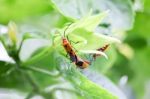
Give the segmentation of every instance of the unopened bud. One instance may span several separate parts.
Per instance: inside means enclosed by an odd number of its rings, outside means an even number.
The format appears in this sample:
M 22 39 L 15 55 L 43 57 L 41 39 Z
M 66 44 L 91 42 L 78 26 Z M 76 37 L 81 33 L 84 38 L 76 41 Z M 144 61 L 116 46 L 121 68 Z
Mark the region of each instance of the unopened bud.
M 9 37 L 14 45 L 16 44 L 17 40 L 17 27 L 15 23 L 11 21 L 10 21 L 8 25 L 8 33 Z

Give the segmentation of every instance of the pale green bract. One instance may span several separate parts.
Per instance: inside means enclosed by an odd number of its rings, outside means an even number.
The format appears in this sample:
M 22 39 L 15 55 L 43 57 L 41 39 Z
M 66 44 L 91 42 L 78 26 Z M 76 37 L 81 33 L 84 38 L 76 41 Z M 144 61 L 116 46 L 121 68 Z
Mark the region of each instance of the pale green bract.
M 103 46 L 106 44 L 118 43 L 122 42 L 119 39 L 109 36 L 103 34 L 97 33 L 94 32 L 95 29 L 102 21 L 107 15 L 110 12 L 106 11 L 99 14 L 93 15 L 91 15 L 89 14 L 88 16 L 84 17 L 79 20 L 75 20 L 77 21 L 75 22 L 70 25 L 65 27 L 65 28 L 59 31 L 62 33 L 64 33 L 64 30 L 65 32 L 65 36 L 69 36 L 69 40 L 76 42 L 80 41 L 81 42 L 86 42 L 84 43 L 74 44 L 73 46 L 78 49 L 81 50 L 94 50 Z M 61 41 L 61 37 L 56 37 L 54 42 L 57 44 L 59 44 Z M 66 28 L 69 28 L 66 31 L 65 30 Z

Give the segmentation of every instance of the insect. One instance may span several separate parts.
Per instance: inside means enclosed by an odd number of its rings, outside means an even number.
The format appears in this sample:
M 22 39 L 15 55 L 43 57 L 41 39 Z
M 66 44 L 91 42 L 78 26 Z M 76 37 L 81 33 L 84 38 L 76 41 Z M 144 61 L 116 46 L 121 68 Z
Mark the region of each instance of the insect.
M 64 48 L 67 53 L 67 55 L 69 55 L 71 62 L 72 62 L 78 67 L 82 69 L 87 68 L 85 67 L 89 67 L 87 66 L 91 63 L 90 62 L 82 59 L 78 56 L 77 55 L 75 51 L 71 45 L 71 44 L 68 39 L 68 36 L 66 39 L 65 34 L 65 33 L 69 26 L 65 29 L 64 34 L 64 36 L 62 38 L 62 44 Z
M 109 46 L 109 44 L 106 45 L 96 50 L 99 51 L 104 52 Z M 93 54 L 93 59 L 95 60 L 97 56 L 101 56 L 101 54 Z

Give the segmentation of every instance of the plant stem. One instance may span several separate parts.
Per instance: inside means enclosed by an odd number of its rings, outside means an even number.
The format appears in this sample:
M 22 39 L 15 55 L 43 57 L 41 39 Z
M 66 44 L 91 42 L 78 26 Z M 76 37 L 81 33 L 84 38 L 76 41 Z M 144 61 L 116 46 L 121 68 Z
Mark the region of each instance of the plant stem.
M 24 69 L 33 71 L 45 74 L 49 76 L 55 77 L 59 77 L 60 75 L 60 73 L 58 72 L 56 73 L 52 72 L 39 68 L 35 67 L 37 68 L 33 67 L 27 67 L 23 66 L 25 67 L 20 67 Z
M 28 82 L 33 88 L 34 91 L 38 93 L 40 93 L 40 90 L 38 85 L 32 78 L 29 74 L 29 73 L 22 71 L 23 75 L 24 75 Z
M 32 91 L 24 98 L 26 99 L 30 99 L 34 96 L 34 92 Z
M 17 51 L 18 56 L 19 55 L 22 45 L 24 41 L 24 40 L 25 39 L 21 40 L 21 42 Z
M 33 80 L 31 76 L 27 71 L 24 71 L 21 69 L 20 62 L 16 60 L 15 59 L 16 63 L 16 68 L 25 78 L 31 86 L 32 86 L 34 91 L 38 93 L 40 93 L 40 89 L 37 83 Z

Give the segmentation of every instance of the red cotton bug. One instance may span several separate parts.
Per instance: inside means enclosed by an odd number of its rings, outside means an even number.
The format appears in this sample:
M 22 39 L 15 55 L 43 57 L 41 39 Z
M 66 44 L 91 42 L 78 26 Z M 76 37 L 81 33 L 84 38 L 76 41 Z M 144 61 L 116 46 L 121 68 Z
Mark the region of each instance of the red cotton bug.
M 109 46 L 109 44 L 106 45 L 96 50 L 99 51 L 104 52 Z M 101 56 L 101 54 L 93 54 L 94 61 L 96 58 L 96 57 Z
M 71 62 L 72 62 L 78 67 L 82 69 L 87 68 L 90 63 L 90 62 L 82 59 L 78 56 L 77 55 L 75 52 L 75 51 L 71 45 L 71 44 L 67 38 L 65 38 L 65 33 L 69 26 L 65 29 L 64 33 L 64 37 L 62 37 L 62 44 L 64 48 L 67 53 L 67 55 L 69 55 Z

